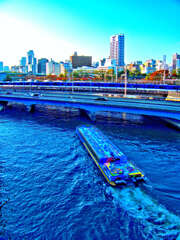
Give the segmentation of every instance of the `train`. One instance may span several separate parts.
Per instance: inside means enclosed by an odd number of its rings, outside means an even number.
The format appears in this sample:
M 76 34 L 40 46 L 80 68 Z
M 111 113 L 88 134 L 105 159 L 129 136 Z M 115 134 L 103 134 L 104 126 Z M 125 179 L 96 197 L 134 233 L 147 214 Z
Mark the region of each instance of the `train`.
M 125 87 L 125 84 L 123 83 L 118 83 L 106 82 L 108 83 L 102 82 L 86 82 L 66 81 L 68 82 L 60 81 L 41 81 L 43 82 L 37 81 L 31 81 L 33 82 L 27 81 L 17 81 L 15 82 L 0 82 L 0 87 L 3 86 L 12 86 L 16 87 L 21 86 L 28 86 L 47 87 L 58 87 L 69 88 L 67 87 L 74 88 L 83 88 L 81 87 L 88 88 L 100 88 L 121 89 Z M 180 85 L 157 84 L 141 83 L 127 83 L 127 88 L 130 89 L 140 89 L 159 90 L 163 90 L 180 91 Z

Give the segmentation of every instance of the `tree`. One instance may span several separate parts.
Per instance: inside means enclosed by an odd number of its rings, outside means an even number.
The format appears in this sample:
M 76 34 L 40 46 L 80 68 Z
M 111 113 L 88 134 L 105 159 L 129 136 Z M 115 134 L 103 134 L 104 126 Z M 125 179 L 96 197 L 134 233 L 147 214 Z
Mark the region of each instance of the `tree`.
M 134 72 L 129 71 L 127 72 L 128 76 L 128 77 L 133 78 L 134 76 Z
M 148 75 L 147 73 L 145 79 L 148 80 L 150 79 L 151 74 L 149 73 Z
M 177 69 L 177 77 L 180 78 L 180 69 Z
M 174 68 L 172 71 L 172 77 L 176 78 L 177 77 L 176 70 Z
M 59 73 L 59 78 L 63 78 L 64 76 L 64 74 L 62 72 L 60 75 Z
M 12 79 L 8 74 L 4 80 L 7 81 L 12 81 Z
M 141 76 L 141 73 L 137 68 L 134 72 L 134 74 L 137 78 L 140 74 Z
M 76 78 L 80 78 L 80 76 L 79 72 L 75 71 L 77 72 L 73 72 L 73 77 Z
M 164 71 L 167 78 L 169 74 L 169 71 L 167 70 L 159 70 L 157 71 L 156 71 L 150 74 L 150 75 L 149 79 L 152 80 L 163 80 L 164 73 Z
M 123 75 L 124 73 L 123 69 L 122 71 L 119 71 L 118 74 L 118 78 L 121 77 L 122 73 Z

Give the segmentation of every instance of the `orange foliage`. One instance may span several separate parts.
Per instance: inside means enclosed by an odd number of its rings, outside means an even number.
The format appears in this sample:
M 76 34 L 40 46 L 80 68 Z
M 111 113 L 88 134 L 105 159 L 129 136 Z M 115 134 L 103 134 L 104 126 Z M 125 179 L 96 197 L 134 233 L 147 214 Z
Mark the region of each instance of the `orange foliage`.
M 168 70 L 159 70 L 154 72 L 150 75 L 149 79 L 151 80 L 155 80 L 159 77 L 163 78 L 164 74 L 164 71 L 165 71 L 166 78 L 169 74 L 169 71 Z

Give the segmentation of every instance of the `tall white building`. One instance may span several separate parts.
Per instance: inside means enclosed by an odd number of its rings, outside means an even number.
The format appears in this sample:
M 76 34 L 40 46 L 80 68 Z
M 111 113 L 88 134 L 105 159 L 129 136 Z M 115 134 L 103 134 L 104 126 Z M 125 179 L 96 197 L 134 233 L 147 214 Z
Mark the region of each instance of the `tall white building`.
M 53 64 L 54 60 L 53 62 L 51 58 L 51 61 L 47 62 L 46 65 L 46 75 L 54 74 L 53 73 Z
M 116 60 L 117 67 L 118 66 L 124 66 L 124 47 L 125 43 L 124 45 L 125 39 L 124 34 L 119 34 L 111 36 L 110 41 L 110 57 L 112 60 Z
M 57 75 L 58 76 L 59 75 L 61 71 L 60 70 L 60 64 L 56 62 L 51 59 L 51 61 L 47 62 L 46 65 L 46 75 L 52 74 L 53 75 Z
M 166 55 L 163 55 L 163 60 L 162 61 L 158 60 L 156 62 L 156 69 L 157 71 L 162 70 L 168 70 L 169 68 L 168 64 L 166 62 Z

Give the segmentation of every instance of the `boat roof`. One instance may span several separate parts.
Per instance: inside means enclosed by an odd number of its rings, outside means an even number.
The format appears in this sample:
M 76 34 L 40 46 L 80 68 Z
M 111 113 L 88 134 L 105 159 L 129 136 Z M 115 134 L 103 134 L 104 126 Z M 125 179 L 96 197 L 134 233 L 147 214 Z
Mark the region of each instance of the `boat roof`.
M 120 151 L 118 147 L 117 147 L 100 131 L 95 127 L 90 125 L 91 126 L 81 126 L 77 128 L 86 139 L 96 153 L 100 159 L 106 158 L 122 159 L 126 160 L 126 156 Z

